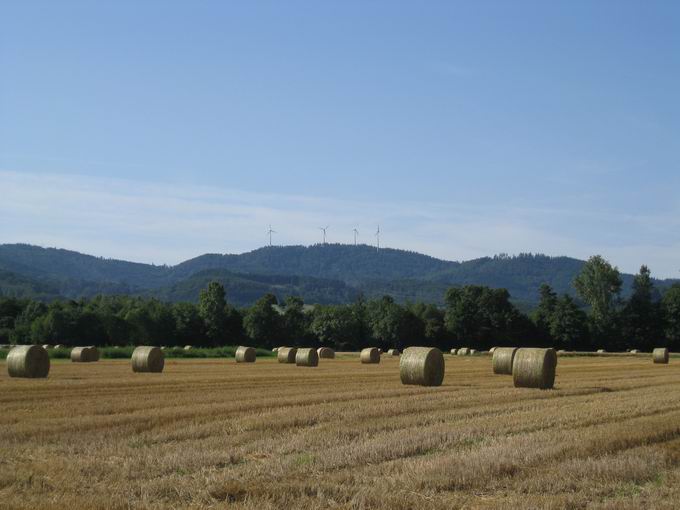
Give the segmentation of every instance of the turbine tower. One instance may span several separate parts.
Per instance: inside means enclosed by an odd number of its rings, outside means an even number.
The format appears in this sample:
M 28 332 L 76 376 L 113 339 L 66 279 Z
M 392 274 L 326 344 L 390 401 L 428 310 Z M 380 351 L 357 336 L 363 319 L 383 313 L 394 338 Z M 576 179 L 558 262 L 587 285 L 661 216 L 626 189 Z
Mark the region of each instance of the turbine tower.
M 376 250 L 378 251 L 380 248 L 380 227 L 378 224 L 377 230 L 375 234 L 377 241 Z
M 276 233 L 276 231 L 272 230 L 271 223 L 267 232 L 269 237 L 269 247 L 273 246 L 272 245 L 272 234 Z
M 323 242 L 322 244 L 326 245 L 326 232 L 329 227 L 330 226 L 325 226 L 327 227 L 319 227 L 319 229 L 323 231 Z
M 357 229 L 355 228 L 353 229 L 354 239 L 354 246 L 358 245 L 357 244 L 357 237 L 359 233 Z

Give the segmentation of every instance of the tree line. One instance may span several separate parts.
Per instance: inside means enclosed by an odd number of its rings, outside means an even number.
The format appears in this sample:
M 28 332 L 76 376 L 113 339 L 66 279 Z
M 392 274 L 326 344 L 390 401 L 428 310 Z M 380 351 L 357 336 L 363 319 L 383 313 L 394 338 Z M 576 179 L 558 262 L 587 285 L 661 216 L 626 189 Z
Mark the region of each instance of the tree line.
M 99 296 L 89 299 L 54 301 L 48 304 L 30 299 L 0 298 L 0 343 L 40 343 L 75 345 L 118 345 L 215 346 L 245 344 L 267 348 L 283 345 L 329 346 L 339 350 L 355 350 L 369 345 L 402 348 L 416 343 L 446 349 L 462 346 L 484 349 L 503 345 L 548 346 L 570 350 L 591 350 L 602 348 L 613 351 L 635 348 L 647 350 L 661 345 L 680 351 L 680 283 L 661 293 L 654 285 L 648 268 L 644 265 L 635 277 L 632 295 L 627 300 L 621 297 L 622 280 L 618 270 L 600 256 L 590 258 L 573 282 L 578 297 L 557 293 L 547 284 L 541 285 L 539 305 L 527 315 L 512 304 L 508 290 L 472 285 L 450 288 L 446 293 L 444 306 L 422 303 L 399 304 L 389 296 L 369 301 L 360 296 L 350 304 L 306 307 L 301 298 L 291 295 L 280 303 L 273 294 L 266 294 L 250 307 L 238 308 L 228 303 L 224 288 L 219 282 L 211 282 L 200 293 L 198 303 L 167 303 L 155 299 L 125 296 Z

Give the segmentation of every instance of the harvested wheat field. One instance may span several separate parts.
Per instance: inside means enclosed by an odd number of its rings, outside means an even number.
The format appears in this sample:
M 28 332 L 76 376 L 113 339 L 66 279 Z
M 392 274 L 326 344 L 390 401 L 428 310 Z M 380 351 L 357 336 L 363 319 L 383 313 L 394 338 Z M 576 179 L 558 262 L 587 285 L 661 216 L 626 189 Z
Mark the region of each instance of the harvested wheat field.
M 9 379 L 4 363 L 0 364 L 0 508 L 122 509 L 127 508 L 334 508 L 369 509 L 530 508 L 679 508 L 680 500 L 680 362 L 654 366 L 650 358 L 560 358 L 554 390 L 516 389 L 510 376 L 492 374 L 491 358 L 446 356 L 446 375 L 440 387 L 405 386 L 400 383 L 399 358 L 385 357 L 380 364 L 362 364 L 358 356 L 320 361 L 318 368 L 302 368 L 268 359 L 245 365 L 229 360 L 167 360 L 163 373 L 132 373 L 129 361 L 102 361 L 93 365 L 54 361 L 47 379 Z

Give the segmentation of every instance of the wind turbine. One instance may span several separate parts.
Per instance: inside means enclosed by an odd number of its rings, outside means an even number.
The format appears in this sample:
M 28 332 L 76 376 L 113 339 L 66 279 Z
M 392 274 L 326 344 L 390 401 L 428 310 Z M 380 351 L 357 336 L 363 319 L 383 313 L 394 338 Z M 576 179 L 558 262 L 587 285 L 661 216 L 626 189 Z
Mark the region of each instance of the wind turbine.
M 319 227 L 319 229 L 323 231 L 323 244 L 326 244 L 326 232 L 329 227 L 330 226 L 325 226 L 327 227 Z
M 377 244 L 376 246 L 377 252 L 380 248 L 380 227 L 378 224 L 377 230 L 375 234 L 377 240 Z
M 357 229 L 355 228 L 353 229 L 354 237 L 354 246 L 358 245 L 357 244 L 357 237 L 359 233 Z
M 269 245 L 271 248 L 272 244 L 272 234 L 276 233 L 276 231 L 272 230 L 271 223 L 267 232 L 269 236 Z

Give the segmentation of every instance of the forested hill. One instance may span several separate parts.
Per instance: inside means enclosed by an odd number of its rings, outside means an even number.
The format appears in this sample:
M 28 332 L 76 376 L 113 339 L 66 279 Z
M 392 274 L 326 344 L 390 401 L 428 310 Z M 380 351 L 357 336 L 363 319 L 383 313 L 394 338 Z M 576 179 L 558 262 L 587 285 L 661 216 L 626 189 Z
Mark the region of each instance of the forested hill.
M 203 269 L 222 268 L 232 271 L 254 273 L 300 275 L 339 280 L 354 285 L 369 279 L 389 280 L 408 278 L 422 279 L 441 271 L 458 266 L 458 262 L 449 262 L 414 252 L 385 248 L 378 250 L 373 246 L 361 245 L 324 244 L 326 245 L 300 246 L 266 247 L 239 255 L 227 255 L 207 254 L 184 262 L 172 268 L 173 276 L 184 277 Z
M 146 294 L 167 301 L 196 301 L 201 290 L 207 287 L 210 282 L 217 281 L 223 285 L 230 303 L 237 306 L 245 306 L 250 305 L 267 293 L 274 294 L 281 302 L 288 296 L 304 296 L 305 302 L 319 304 L 336 304 L 352 302 L 358 298 L 360 291 L 338 280 L 323 279 L 304 276 L 235 273 L 222 269 L 207 269 L 193 274 L 169 286 L 149 290 Z
M 12 272 L 0 269 L 0 296 L 9 297 L 29 297 L 40 300 L 50 301 L 61 296 L 59 286 L 48 282 L 40 282 L 31 278 Z
M 566 257 L 554 257 L 526 254 L 513 257 L 505 256 L 487 257 L 464 262 L 450 262 L 414 252 L 385 248 L 378 251 L 375 247 L 332 244 L 327 245 L 268 247 L 237 255 L 206 254 L 172 266 L 161 266 L 101 258 L 61 249 L 45 248 L 23 244 L 0 244 L 0 295 L 15 295 L 48 299 L 57 294 L 72 298 L 99 294 L 135 294 L 152 295 L 172 301 L 196 299 L 207 278 L 214 277 L 224 283 L 231 301 L 238 304 L 248 304 L 262 292 L 273 292 L 279 296 L 288 293 L 301 295 L 309 303 L 338 303 L 353 299 L 360 291 L 369 297 L 391 294 L 398 300 L 441 302 L 446 288 L 454 285 L 477 284 L 507 288 L 515 300 L 527 303 L 537 302 L 539 284 L 547 282 L 558 292 L 572 292 L 571 283 L 584 261 Z M 624 274 L 624 287 L 628 288 L 632 277 Z M 671 283 L 656 281 L 662 287 Z
M 133 287 L 146 288 L 160 285 L 168 271 L 168 266 L 158 266 L 92 256 L 69 250 L 53 248 L 45 248 L 24 244 L 2 244 L 0 248 L 0 268 L 9 271 L 33 278 L 61 280 L 68 279 L 93 282 L 122 283 Z

